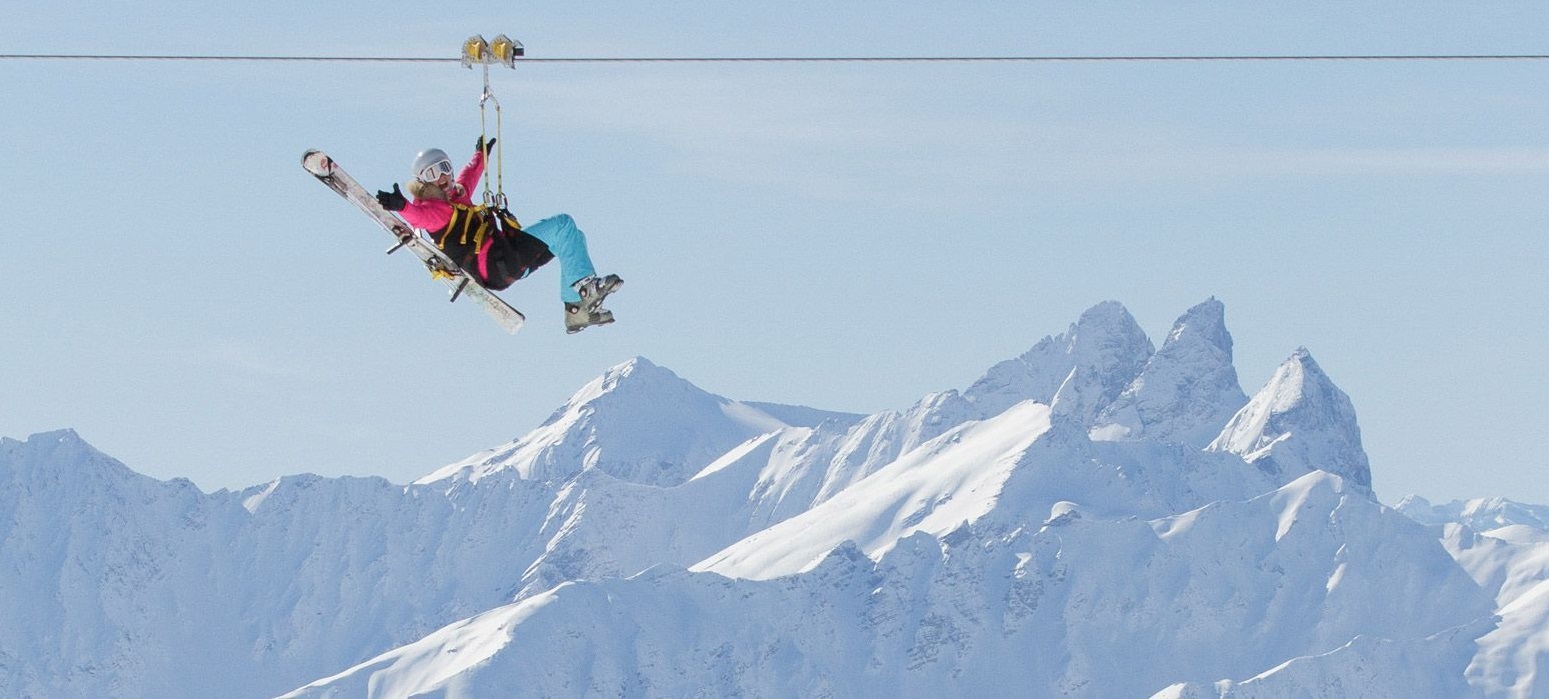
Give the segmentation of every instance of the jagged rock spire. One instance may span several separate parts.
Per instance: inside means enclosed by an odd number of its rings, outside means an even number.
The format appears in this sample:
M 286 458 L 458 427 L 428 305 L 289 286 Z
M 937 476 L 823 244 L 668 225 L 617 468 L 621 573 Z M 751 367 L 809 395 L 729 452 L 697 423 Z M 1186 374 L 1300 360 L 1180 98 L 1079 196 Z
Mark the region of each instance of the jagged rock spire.
M 1232 359 L 1232 339 L 1224 323 L 1224 305 L 1213 297 L 1190 309 L 1178 319 L 1160 351 L 1152 356 L 1140 373 L 1114 402 L 1103 409 L 1092 432 L 1094 439 L 1113 440 L 1143 439 L 1178 442 L 1202 447 L 1210 442 L 1225 423 L 1248 399 L 1240 387 Z
M 1367 495 L 1373 494 L 1370 469 L 1351 401 L 1322 370 L 1306 348 L 1299 348 L 1277 370 L 1271 379 L 1230 421 L 1208 449 L 1234 453 L 1283 482 L 1287 482 L 1313 470 L 1321 470 L 1341 476 L 1356 490 Z
M 1064 334 L 1044 338 L 1024 355 L 996 364 L 963 394 L 986 418 L 995 415 L 1020 402 L 1031 399 L 1045 404 L 1055 404 L 1057 412 L 1087 425 L 1101 408 L 1114 400 L 1135 377 L 1154 352 L 1154 347 L 1126 308 L 1116 301 L 1107 301 L 1089 308 Z

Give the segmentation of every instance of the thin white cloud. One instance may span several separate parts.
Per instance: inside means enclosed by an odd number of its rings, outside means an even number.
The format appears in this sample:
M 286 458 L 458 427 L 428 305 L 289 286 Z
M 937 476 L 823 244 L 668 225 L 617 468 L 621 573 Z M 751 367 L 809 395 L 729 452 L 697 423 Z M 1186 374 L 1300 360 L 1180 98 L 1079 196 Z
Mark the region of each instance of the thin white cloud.
M 501 97 L 521 128 L 553 129 L 581 143 L 599 134 L 649 144 L 661 154 L 660 168 L 671 175 L 754 185 L 818 199 L 937 210 L 998 201 L 1036 187 L 1117 184 L 1128 186 L 1192 181 L 1361 176 L 1500 176 L 1549 172 L 1549 149 L 1530 147 L 1344 147 L 1313 144 L 1307 147 L 1226 146 L 1210 142 L 1212 131 L 1150 115 L 1074 121 L 1067 112 L 1040 118 L 1027 114 L 1028 105 L 1014 99 L 983 112 L 957 108 L 947 90 L 927 95 L 905 81 L 878 81 L 873 74 L 756 73 L 709 70 L 571 72 L 563 78 L 552 74 L 501 82 Z
M 1250 150 L 1209 155 L 1202 164 L 1205 168 L 1217 167 L 1225 174 L 1299 175 L 1316 176 L 1359 175 L 1505 175 L 1549 172 L 1549 148 L 1515 148 L 1419 147 L 1415 148 L 1363 148 L 1284 150 Z
M 294 361 L 286 360 L 249 343 L 232 340 L 210 342 L 190 349 L 188 358 L 194 363 L 215 366 L 248 378 L 283 379 L 313 379 L 316 372 Z
M 1055 152 L 1044 164 L 1051 179 L 1102 182 L 1157 182 L 1166 181 L 1259 178 L 1305 178 L 1371 176 L 1394 177 L 1423 176 L 1500 176 L 1549 173 L 1549 149 L 1529 147 L 1453 148 L 1226 148 L 1208 147 L 1190 148 L 1164 145 L 1125 151 L 1104 150 Z

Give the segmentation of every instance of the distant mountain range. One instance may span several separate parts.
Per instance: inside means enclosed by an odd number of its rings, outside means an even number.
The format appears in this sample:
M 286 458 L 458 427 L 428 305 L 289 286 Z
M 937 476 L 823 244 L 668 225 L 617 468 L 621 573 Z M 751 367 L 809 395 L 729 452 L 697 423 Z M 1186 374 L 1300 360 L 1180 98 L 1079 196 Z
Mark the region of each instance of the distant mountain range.
M 905 410 L 861 415 L 716 397 L 640 356 L 607 370 L 530 433 L 399 486 L 382 479 L 291 476 L 236 492 L 203 493 L 186 481 L 163 482 L 134 473 L 67 430 L 0 444 L 0 696 L 318 697 L 497 696 L 1088 696 L 1092 697 L 1549 696 L 1536 670 L 1549 666 L 1549 508 L 1495 499 L 1437 506 L 1411 496 L 1394 509 L 1379 504 L 1352 402 L 1301 347 L 1251 397 L 1239 386 L 1223 304 L 1212 298 L 1184 312 L 1158 350 L 1120 303 L 1105 302 L 964 389 L 931 394 Z

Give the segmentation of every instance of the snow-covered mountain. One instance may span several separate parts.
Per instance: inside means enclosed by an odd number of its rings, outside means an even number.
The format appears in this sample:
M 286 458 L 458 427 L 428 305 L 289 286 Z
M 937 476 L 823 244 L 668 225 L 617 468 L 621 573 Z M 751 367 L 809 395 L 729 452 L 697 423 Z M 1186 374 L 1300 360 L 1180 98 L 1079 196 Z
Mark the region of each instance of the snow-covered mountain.
M 1549 530 L 1549 506 L 1528 505 L 1497 497 L 1466 500 L 1455 500 L 1443 505 L 1434 505 L 1422 497 L 1411 495 L 1400 501 L 1396 508 L 1413 519 L 1425 524 L 1439 525 L 1455 523 L 1467 525 L 1477 531 L 1486 531 L 1514 525 L 1522 525 L 1541 530 Z
M 1249 399 L 1238 384 L 1222 303 L 1211 298 L 1182 315 L 1159 351 L 1117 302 L 1094 306 L 1066 331 L 993 368 L 967 389 L 935 392 L 909 408 L 866 416 L 716 397 L 639 356 L 605 372 L 526 436 L 437 470 L 407 487 L 369 478 L 288 477 L 238 492 L 202 493 L 187 483 L 139 476 L 66 431 L 0 442 L 0 696 L 444 696 L 1007 696 L 1546 696 L 1536 671 L 1549 648 L 1549 545 L 1532 506 L 1433 507 L 1411 498 L 1400 513 L 1378 504 L 1351 401 L 1301 348 Z
M 1174 441 L 1203 447 L 1219 434 L 1225 421 L 1247 402 L 1232 362 L 1233 341 L 1225 326 L 1223 303 L 1213 298 L 1190 309 L 1177 321 L 1160 350 L 1150 358 L 1140 372 L 1117 399 L 1102 407 L 1092 432 L 1094 439 Z
M 663 566 L 630 578 L 571 583 L 456 625 L 296 692 L 296 697 L 467 693 L 478 697 L 513 690 L 539 697 L 588 694 L 843 696 L 1148 696 L 1189 678 L 1251 678 L 1286 661 L 1332 654 L 1353 643 L 1414 644 L 1489 617 L 1492 602 L 1420 526 L 1348 489 L 1339 477 L 1317 473 L 1248 501 L 1222 502 L 1158 520 L 1093 517 L 1064 502 L 1050 518 L 1005 500 L 978 518 L 936 536 L 928 525 L 874 530 L 870 545 L 844 542 L 812 562 L 780 555 L 759 559 L 716 559 L 704 567 L 755 574 L 730 577 Z M 1429 677 L 1463 688 L 1468 655 L 1453 649 Z M 1397 676 L 1408 669 L 1390 665 L 1380 668 Z M 772 577 L 790 567 L 803 572 Z
M 1353 406 L 1347 395 L 1337 388 L 1304 348 L 1299 348 L 1275 373 L 1270 380 L 1232 419 L 1207 449 L 1237 454 L 1249 463 L 1279 478 L 1295 477 L 1316 469 L 1342 476 L 1354 487 L 1370 493 L 1372 484 L 1369 463 L 1363 448 Z
M 848 422 L 860 416 L 765 404 L 762 408 L 711 394 L 638 356 L 588 383 L 538 428 L 522 438 L 445 467 L 417 481 L 420 485 L 453 478 L 475 481 L 501 470 L 513 470 L 526 480 L 560 482 L 587 469 L 596 469 L 628 482 L 667 486 L 680 484 L 730 448 L 755 436 L 792 426 L 771 414 L 776 412 L 789 419 Z
M 1084 423 L 1092 422 L 1099 410 L 1111 404 L 1136 378 L 1154 353 L 1154 347 L 1127 310 L 1120 303 L 1109 301 L 1090 308 L 1062 335 L 1044 338 L 1025 354 L 997 364 L 965 391 L 965 398 L 977 407 L 981 416 L 993 416 L 1024 400 L 1033 400 L 1056 407 L 1058 412 Z
M 528 534 L 541 526 L 553 493 L 543 485 L 510 477 L 452 489 L 398 486 L 377 478 L 288 477 L 240 492 L 203 493 L 185 481 L 162 482 L 140 475 L 94 450 L 69 431 L 0 442 L 0 645 L 0 696 L 271 696 L 387 648 L 411 641 L 446 623 L 509 601 L 526 563 L 542 551 Z
M 1438 531 L 1445 548 L 1496 601 L 1498 626 L 1477 640 L 1478 650 L 1468 669 L 1468 678 L 1492 696 L 1541 697 L 1549 694 L 1544 674 L 1549 672 L 1549 524 L 1549 507 L 1522 504 L 1499 498 L 1456 501 L 1440 506 L 1432 506 L 1422 498 L 1410 495 L 1397 509 Z

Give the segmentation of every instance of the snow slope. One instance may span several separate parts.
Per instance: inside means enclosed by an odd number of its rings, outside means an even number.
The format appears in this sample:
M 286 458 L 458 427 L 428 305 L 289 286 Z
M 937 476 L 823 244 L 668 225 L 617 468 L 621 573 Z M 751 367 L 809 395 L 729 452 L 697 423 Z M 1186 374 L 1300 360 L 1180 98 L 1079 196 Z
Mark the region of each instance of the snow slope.
M 751 536 L 694 568 L 739 578 L 764 579 L 798 573 L 817 565 L 830 551 L 846 542 L 853 542 L 869 555 L 881 553 L 905 536 L 919 530 L 939 536 L 962 523 L 976 521 L 994 509 L 1002 489 L 1016 467 L 1020 455 L 1050 429 L 1050 408 L 1030 401 L 1017 405 L 991 420 L 967 424 L 932 441 L 807 512 Z
M 1393 640 L 1359 636 L 1338 649 L 1319 655 L 1298 657 L 1250 679 L 1239 682 L 1225 680 L 1214 683 L 1178 683 L 1154 695 L 1152 699 L 1298 699 L 1304 697 L 1361 697 L 1365 699 L 1411 699 L 1419 697 L 1461 698 L 1484 696 L 1480 689 L 1469 684 L 1459 669 L 1466 666 L 1476 647 L 1467 641 L 1479 635 L 1491 625 L 1482 620 L 1420 639 Z
M 1043 518 L 1024 521 L 1028 512 L 1050 518 L 1079 513 L 1108 517 L 1161 516 L 1195 508 L 1215 499 L 1269 491 L 1277 484 L 1237 460 L 1164 445 L 1092 443 L 1078 424 L 1052 416 L 1050 408 L 1028 400 L 989 420 L 967 423 L 914 450 L 831 499 L 739 542 L 693 568 L 740 578 L 761 579 L 800 573 L 842 543 L 853 542 L 869 555 L 880 553 L 902 538 L 919 530 L 939 537 L 963 524 L 994 520 L 1001 529 L 1043 522 Z
M 1031 509 L 1000 500 L 997 526 L 961 525 L 939 537 L 917 527 L 873 553 L 846 542 L 794 575 L 749 580 L 661 566 L 631 578 L 573 583 L 445 629 L 287 696 L 569 696 L 585 694 L 675 696 L 1147 696 L 1181 682 L 1229 676 L 1249 680 L 1292 660 L 1334 653 L 1355 643 L 1381 650 L 1406 646 L 1488 616 L 1492 603 L 1423 528 L 1355 493 L 1332 474 L 1313 474 L 1253 500 L 1215 505 L 1154 521 L 1067 516 L 1032 525 Z M 1444 643 L 1433 655 L 1452 663 L 1437 672 L 1459 688 L 1467 654 Z M 1360 652 L 1361 662 L 1390 658 L 1382 670 L 1394 673 L 1417 653 Z M 876 533 L 874 526 L 856 524 L 859 538 Z
M 1486 591 L 1495 597 L 1499 626 L 1478 639 L 1478 651 L 1468 669 L 1469 682 L 1489 696 L 1549 698 L 1549 683 L 1543 680 L 1549 673 L 1549 507 L 1514 502 L 1503 498 L 1478 499 L 1435 505 L 1413 494 L 1403 499 L 1397 509 L 1418 522 L 1429 525 L 1448 551 Z
M 1480 533 L 1465 524 L 1452 523 L 1439 526 L 1443 545 L 1495 600 L 1500 626 L 1478 640 L 1479 651 L 1468 669 L 1469 680 L 1492 696 L 1527 697 L 1549 697 L 1549 683 L 1542 680 L 1549 672 L 1549 529 L 1525 524 L 1511 524 Z M 1540 507 L 1499 500 L 1478 502 L 1475 506 L 1456 507 L 1456 503 L 1438 509 L 1457 513 L 1461 518 L 1484 525 L 1504 519 L 1509 512 L 1519 516 L 1544 509 Z

